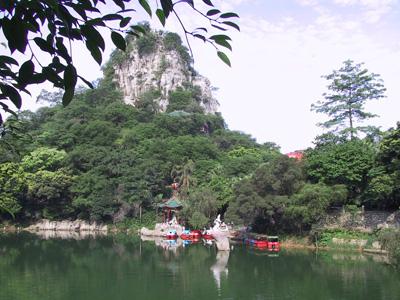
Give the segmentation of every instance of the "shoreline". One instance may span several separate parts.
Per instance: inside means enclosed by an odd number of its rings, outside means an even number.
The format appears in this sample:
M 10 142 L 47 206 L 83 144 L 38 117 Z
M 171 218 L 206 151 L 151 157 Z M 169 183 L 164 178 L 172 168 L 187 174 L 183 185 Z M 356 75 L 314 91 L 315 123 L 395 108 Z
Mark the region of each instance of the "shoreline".
M 103 236 L 119 234 L 130 235 L 137 235 L 137 231 L 126 228 L 120 228 L 116 225 L 108 225 L 101 223 L 82 221 L 84 220 L 66 221 L 52 221 L 44 219 L 38 222 L 22 224 L 20 223 L 13 224 L 9 223 L 4 223 L 0 224 L 0 233 L 7 234 L 26 232 L 48 239 L 53 238 L 70 238 L 81 239 L 87 237 Z M 316 245 L 309 242 L 307 237 L 301 236 L 283 236 L 282 240 L 280 241 L 281 249 L 293 250 L 297 249 L 301 250 L 324 251 L 335 251 L 335 250 L 387 256 L 389 251 L 378 249 L 359 247 L 353 247 L 346 244 L 338 244 L 333 247 L 328 246 L 318 247 Z

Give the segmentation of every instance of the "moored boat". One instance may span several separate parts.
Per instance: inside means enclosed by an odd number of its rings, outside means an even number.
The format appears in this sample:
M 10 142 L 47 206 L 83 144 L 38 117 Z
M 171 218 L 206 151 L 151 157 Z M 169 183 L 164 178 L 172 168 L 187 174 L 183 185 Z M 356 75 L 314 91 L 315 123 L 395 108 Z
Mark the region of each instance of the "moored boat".
M 270 251 L 279 252 L 280 250 L 280 244 L 278 236 L 268 236 L 268 250 Z
M 169 240 L 174 240 L 178 238 L 178 236 L 176 230 L 168 230 L 165 236 L 166 239 Z
M 180 236 L 181 239 L 186 240 L 199 240 L 201 237 L 202 236 L 200 231 L 198 230 L 191 230 L 193 231 L 188 230 L 184 230 L 182 234 Z
M 247 245 L 261 249 L 265 249 L 266 250 L 276 252 L 280 251 L 280 246 L 279 239 L 277 236 L 259 237 L 258 237 L 251 236 L 244 239 L 244 243 Z
M 215 237 L 211 234 L 206 233 L 202 235 L 202 238 L 208 240 L 213 240 L 214 238 Z

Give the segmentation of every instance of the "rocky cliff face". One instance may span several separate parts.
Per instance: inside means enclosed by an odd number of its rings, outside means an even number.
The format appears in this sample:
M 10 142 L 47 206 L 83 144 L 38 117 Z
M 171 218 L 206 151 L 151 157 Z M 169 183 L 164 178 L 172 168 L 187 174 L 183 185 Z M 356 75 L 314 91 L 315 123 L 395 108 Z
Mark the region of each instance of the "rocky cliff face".
M 199 102 L 198 104 L 203 108 L 205 113 L 217 113 L 219 104 L 212 94 L 212 88 L 209 80 L 203 76 L 199 75 L 191 68 L 190 64 L 182 53 L 183 46 L 179 49 L 169 47 L 165 43 L 165 37 L 164 33 L 157 33 L 151 32 L 153 39 L 149 47 L 141 49 L 132 41 L 133 45 L 128 48 L 125 58 L 118 63 L 114 65 L 114 78 L 123 92 L 124 96 L 124 102 L 135 106 L 137 102 L 144 93 L 153 90 L 159 91 L 161 95 L 158 100 L 161 111 L 166 111 L 168 104 L 168 99 L 169 93 L 179 88 L 183 88 L 192 87 L 200 91 Z

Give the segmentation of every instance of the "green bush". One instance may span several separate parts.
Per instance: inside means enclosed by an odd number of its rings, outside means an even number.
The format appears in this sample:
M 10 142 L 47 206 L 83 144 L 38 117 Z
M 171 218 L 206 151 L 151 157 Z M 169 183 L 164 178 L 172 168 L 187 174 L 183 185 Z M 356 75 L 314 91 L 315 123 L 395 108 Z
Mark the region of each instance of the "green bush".
M 378 238 L 383 248 L 389 252 L 389 255 L 393 264 L 400 266 L 400 231 L 398 230 L 383 230 L 378 234 Z
M 374 238 L 374 236 L 370 234 L 355 231 L 351 231 L 343 229 L 329 229 L 317 232 L 314 232 L 314 240 L 319 246 L 324 247 L 333 247 L 348 248 L 344 245 L 335 245 L 331 242 L 333 238 L 344 239 L 359 239 L 368 240 L 368 244 L 370 244 Z M 357 246 L 350 245 L 347 247 L 353 248 Z

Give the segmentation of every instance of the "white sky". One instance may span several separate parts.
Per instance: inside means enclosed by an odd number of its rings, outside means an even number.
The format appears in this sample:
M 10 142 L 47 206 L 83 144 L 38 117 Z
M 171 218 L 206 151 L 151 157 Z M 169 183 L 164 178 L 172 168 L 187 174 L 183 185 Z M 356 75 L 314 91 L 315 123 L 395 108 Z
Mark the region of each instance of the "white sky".
M 232 32 L 228 33 L 233 39 L 233 52 L 229 54 L 233 68 L 226 67 L 217 57 L 213 48 L 200 41 L 191 41 L 195 57 L 195 68 L 203 75 L 209 78 L 213 86 L 219 89 L 215 95 L 220 103 L 220 110 L 230 129 L 239 130 L 252 135 L 261 143 L 268 141 L 274 142 L 281 146 L 283 153 L 312 146 L 313 137 L 322 132 L 315 124 L 324 120 L 324 116 L 310 111 L 311 104 L 319 100 L 326 89 L 327 81 L 321 77 L 340 67 L 344 60 L 351 59 L 357 62 L 365 62 L 365 66 L 372 72 L 380 74 L 387 89 L 387 98 L 367 105 L 368 110 L 381 116 L 370 122 L 385 129 L 393 126 L 399 120 L 400 98 L 400 4 L 397 0 L 229 0 L 222 1 L 214 0 L 213 3 L 224 11 L 234 11 L 240 15 L 241 33 Z M 74 61 L 84 78 L 92 80 L 102 76 L 99 67 L 79 44 L 74 50 Z M 189 11 L 182 11 L 183 20 L 189 27 L 192 23 L 201 26 L 202 20 Z M 171 19 L 166 28 L 171 31 L 179 31 L 179 25 Z M 25 108 L 35 109 L 35 99 L 25 98 Z M 142 9 L 138 9 L 134 20 L 145 20 Z M 151 23 L 159 27 L 155 18 Z M 112 49 L 108 47 L 105 52 L 109 54 Z M 39 88 L 33 91 L 33 95 L 37 95 Z

